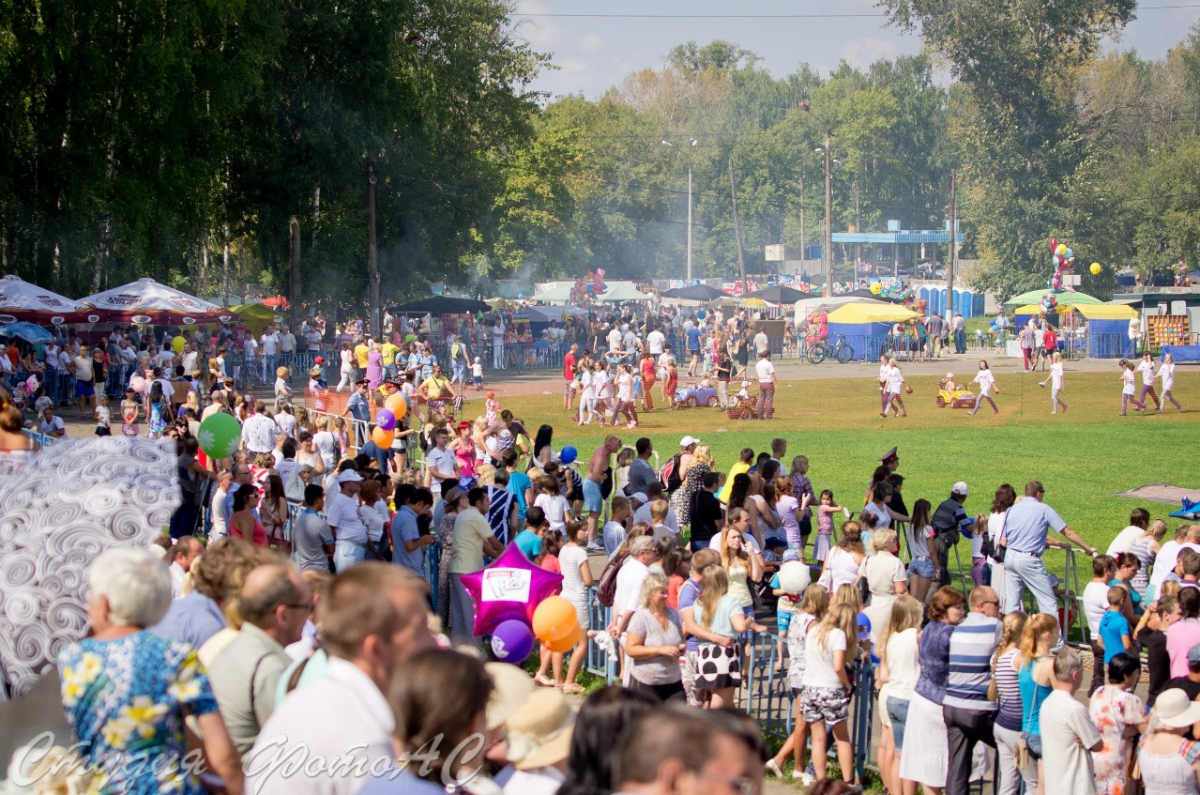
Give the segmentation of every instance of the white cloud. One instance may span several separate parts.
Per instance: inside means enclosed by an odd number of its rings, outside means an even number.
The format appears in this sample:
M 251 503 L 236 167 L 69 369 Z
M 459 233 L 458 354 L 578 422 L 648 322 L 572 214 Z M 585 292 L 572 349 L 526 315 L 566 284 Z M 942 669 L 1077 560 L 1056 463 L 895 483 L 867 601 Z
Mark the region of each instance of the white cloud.
M 552 17 L 536 16 L 516 16 L 516 32 L 534 48 L 543 51 L 551 51 L 562 42 L 562 28 Z M 515 11 L 519 14 L 544 14 L 554 11 L 551 7 L 532 0 L 518 0 Z
M 866 37 L 845 42 L 840 48 L 839 56 L 855 68 L 864 69 L 880 59 L 890 59 L 896 57 L 898 50 L 895 42 L 875 37 Z
M 605 48 L 605 41 L 599 34 L 593 33 L 588 33 L 582 37 L 579 43 L 579 50 L 584 53 L 589 54 L 597 53 Z

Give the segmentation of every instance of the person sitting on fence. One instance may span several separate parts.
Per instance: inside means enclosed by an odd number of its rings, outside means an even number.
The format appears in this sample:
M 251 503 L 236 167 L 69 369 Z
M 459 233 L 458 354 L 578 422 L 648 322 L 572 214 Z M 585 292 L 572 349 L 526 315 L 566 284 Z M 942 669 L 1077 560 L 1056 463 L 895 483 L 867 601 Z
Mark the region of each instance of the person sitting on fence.
M 438 413 L 447 414 L 447 402 L 450 402 L 448 417 L 453 418 L 453 401 L 457 396 L 449 380 L 445 378 L 439 365 L 433 365 L 431 374 L 421 385 L 419 390 L 422 398 L 428 402 L 429 411 Z

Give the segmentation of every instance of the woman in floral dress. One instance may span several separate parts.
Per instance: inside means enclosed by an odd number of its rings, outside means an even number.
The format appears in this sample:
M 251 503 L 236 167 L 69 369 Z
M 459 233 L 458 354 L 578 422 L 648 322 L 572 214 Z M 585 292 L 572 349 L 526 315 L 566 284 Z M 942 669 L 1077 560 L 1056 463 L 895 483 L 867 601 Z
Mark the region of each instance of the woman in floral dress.
M 683 474 L 684 483 L 672 497 L 672 506 L 681 525 L 690 525 L 690 511 L 693 495 L 701 490 L 704 475 L 712 470 L 713 460 L 710 447 L 702 444 L 696 447 L 690 464 Z
M 450 626 L 450 597 L 451 587 L 450 566 L 453 555 L 454 526 L 459 512 L 467 507 L 467 492 L 456 485 L 444 495 L 445 512 L 436 530 L 439 551 L 437 607 L 443 630 Z
M 1124 654 L 1119 654 L 1108 663 L 1109 681 L 1114 683 L 1099 688 L 1092 696 L 1089 708 L 1090 719 L 1100 732 L 1103 742 L 1101 750 L 1093 753 L 1097 795 L 1124 795 L 1126 788 L 1126 773 L 1136 733 L 1145 730 L 1145 702 L 1133 692 L 1140 677 L 1141 667 L 1139 658 Z
M 211 770 L 223 779 L 230 794 L 242 792 L 242 770 L 203 667 L 194 648 L 145 631 L 160 621 L 171 602 L 170 578 L 165 564 L 145 548 L 119 547 L 103 552 L 92 564 L 88 573 L 90 592 L 87 611 L 95 634 L 62 649 L 58 661 L 63 706 L 93 791 L 151 795 L 177 793 L 200 795 L 204 792 L 188 754 L 184 718 L 195 715 L 204 737 L 204 752 Z

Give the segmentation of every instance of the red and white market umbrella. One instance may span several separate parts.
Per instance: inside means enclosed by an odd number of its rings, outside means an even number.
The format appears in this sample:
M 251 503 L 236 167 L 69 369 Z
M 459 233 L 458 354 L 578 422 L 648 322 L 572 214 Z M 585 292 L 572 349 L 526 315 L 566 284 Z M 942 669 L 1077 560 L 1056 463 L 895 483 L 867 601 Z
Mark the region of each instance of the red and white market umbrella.
M 61 325 L 67 323 L 79 323 L 98 322 L 101 318 L 93 312 L 92 316 L 76 301 L 23 280 L 13 274 L 0 278 L 0 324 L 22 321 L 45 325 Z
M 150 278 L 143 278 L 131 283 L 81 299 L 80 303 L 87 307 L 87 311 L 99 314 L 104 322 L 131 322 L 143 324 L 165 324 L 178 323 L 184 325 L 235 321 L 236 315 L 232 311 L 161 284 Z

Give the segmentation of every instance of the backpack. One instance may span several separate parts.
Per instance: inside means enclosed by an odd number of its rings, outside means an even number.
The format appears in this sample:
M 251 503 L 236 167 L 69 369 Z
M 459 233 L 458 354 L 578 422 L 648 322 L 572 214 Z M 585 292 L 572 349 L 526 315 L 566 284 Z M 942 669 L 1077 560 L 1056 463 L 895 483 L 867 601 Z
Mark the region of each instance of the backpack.
M 597 599 L 602 606 L 612 607 L 615 601 L 617 585 L 617 577 L 620 569 L 627 556 L 615 556 L 609 560 L 601 574 L 597 588 Z
M 677 474 L 679 469 L 682 454 L 676 454 L 667 461 L 660 470 L 660 475 L 664 488 L 668 493 L 672 493 L 683 485 L 681 477 Z

